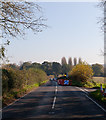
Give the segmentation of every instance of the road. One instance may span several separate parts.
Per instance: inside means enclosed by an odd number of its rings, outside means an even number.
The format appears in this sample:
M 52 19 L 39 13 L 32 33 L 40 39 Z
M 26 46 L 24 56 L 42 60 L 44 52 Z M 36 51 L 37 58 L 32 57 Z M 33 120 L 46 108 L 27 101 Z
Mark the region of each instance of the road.
M 29 120 L 41 118 L 41 119 L 46 118 L 50 118 L 59 119 L 59 118 L 63 119 L 67 118 L 74 119 L 79 119 L 84 120 L 82 119 L 89 120 L 102 120 L 105 118 L 105 114 L 106 112 L 90 99 L 86 92 L 85 93 L 83 88 L 81 88 L 73 86 L 60 86 L 54 81 L 50 81 L 45 84 L 46 85 L 41 86 L 35 90 L 26 95 L 11 105 L 3 109 L 2 114 L 2 118 L 3 120 L 8 119 L 15 120 L 19 119 L 20 120 Z

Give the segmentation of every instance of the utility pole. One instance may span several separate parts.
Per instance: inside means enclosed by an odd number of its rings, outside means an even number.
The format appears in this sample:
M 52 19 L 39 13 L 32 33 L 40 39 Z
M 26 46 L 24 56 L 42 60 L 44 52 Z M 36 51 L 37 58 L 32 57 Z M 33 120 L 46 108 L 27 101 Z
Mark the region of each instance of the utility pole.
M 106 84 L 106 0 L 104 3 L 104 84 Z M 106 85 L 105 87 L 105 92 L 106 90 Z

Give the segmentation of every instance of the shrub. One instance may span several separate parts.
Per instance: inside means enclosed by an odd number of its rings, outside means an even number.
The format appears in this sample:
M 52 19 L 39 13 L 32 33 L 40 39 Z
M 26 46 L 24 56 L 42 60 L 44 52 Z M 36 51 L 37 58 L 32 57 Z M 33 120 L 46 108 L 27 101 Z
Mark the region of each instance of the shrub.
M 69 72 L 69 78 L 70 78 L 74 81 L 80 82 L 81 84 L 85 84 L 86 83 L 88 79 L 92 78 L 93 74 L 93 70 L 92 70 L 91 66 L 86 63 L 79 63 L 81 64 L 77 64 L 72 70 L 72 71 Z
M 7 67 L 6 69 L 2 69 L 2 89 L 3 95 L 2 93 L 3 97 L 3 104 L 7 105 L 8 103 L 9 98 L 10 100 L 10 102 L 16 98 L 20 97 L 24 94 L 31 90 L 35 87 L 40 85 L 44 83 L 42 82 L 48 79 L 46 74 L 43 70 L 39 69 L 31 68 L 27 70 L 19 70 L 11 68 L 8 69 Z

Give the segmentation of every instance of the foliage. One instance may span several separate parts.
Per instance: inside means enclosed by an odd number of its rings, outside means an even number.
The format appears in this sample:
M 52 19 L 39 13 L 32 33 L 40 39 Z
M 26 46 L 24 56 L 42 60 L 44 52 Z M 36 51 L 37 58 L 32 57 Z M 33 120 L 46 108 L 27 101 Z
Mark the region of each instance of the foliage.
M 0 60 L 2 60 L 3 61 L 5 57 L 6 61 L 8 61 L 8 60 L 6 56 L 6 46 L 10 44 L 10 41 L 7 40 L 4 44 L 0 44 Z M 2 63 L 1 61 L 0 64 Z M 3 42 L 3 41 L 2 40 L 2 42 Z
M 9 45 L 11 39 L 9 38 L 14 37 L 16 37 L 20 35 L 24 35 L 26 31 L 26 29 L 28 30 L 32 30 L 35 33 L 42 32 L 43 28 L 46 28 L 47 26 L 44 22 L 47 20 L 43 18 L 42 11 L 41 12 L 42 8 L 39 5 L 33 2 L 27 2 L 23 1 L 17 2 L 12 2 L 6 1 L 8 2 L 0 1 L 0 11 L 1 9 L 0 16 L 0 26 L 2 34 L 1 34 L 0 38 L 2 38 L 2 44 L 0 48 L 0 59 L 4 60 L 5 57 L 6 59 L 6 46 Z
M 103 97 L 103 96 L 100 90 L 97 90 L 90 93 L 90 95 L 94 98 L 101 102 L 105 105 L 106 105 L 106 97 Z
M 69 56 L 68 63 L 71 67 L 72 65 L 72 58 L 70 57 Z
M 73 66 L 72 62 L 72 58 L 70 56 L 68 60 L 69 71 L 68 72 L 72 70 Z
M 33 30 L 35 32 L 41 32 L 43 27 L 47 26 L 42 22 L 46 19 L 42 18 L 44 17 L 38 16 L 38 12 L 40 15 L 41 9 L 41 7 L 39 5 L 32 2 L 21 2 L 23 1 L 19 2 L 1 2 L 0 0 L 0 6 L 2 13 L 1 11 L 0 18 L 0 27 L 2 28 L 3 32 L 3 38 L 5 35 L 9 35 L 15 37 L 18 35 L 16 34 L 22 34 L 26 28 L 29 29 Z
M 52 64 L 51 62 L 44 61 L 41 66 L 41 70 L 42 68 L 47 74 L 48 75 L 53 75 Z
M 78 64 L 81 64 L 82 62 L 81 58 L 79 58 Z
M 31 67 L 31 63 L 29 62 L 25 62 L 20 66 L 20 70 L 27 69 L 29 69 Z
M 61 60 L 61 62 L 62 66 L 67 64 L 66 59 L 64 56 Z
M 90 65 L 89 67 L 89 65 L 85 63 L 80 63 L 82 64 L 78 64 L 73 68 L 71 72 L 69 72 L 69 77 L 72 77 L 70 78 L 74 80 L 82 83 L 85 84 L 88 79 L 92 78 L 93 74 L 93 70 L 92 69 Z
M 2 68 L 9 69 L 9 68 L 16 69 L 18 70 L 19 68 L 19 66 L 14 63 L 15 64 L 2 64 Z
M 3 102 L 3 106 L 7 105 L 12 102 L 16 99 L 22 96 L 30 91 L 36 87 L 41 85 L 45 83 L 46 81 L 47 83 L 48 78 L 46 74 L 43 70 L 39 69 L 31 68 L 27 70 L 26 69 L 22 70 L 9 68 L 4 68 L 6 69 L 2 69 L 2 93 L 3 99 L 2 97 Z
M 52 69 L 55 76 L 59 75 L 62 71 L 61 72 L 61 67 L 60 63 L 56 62 L 53 62 L 52 65 Z
M 75 56 L 74 61 L 74 66 L 78 65 L 77 64 L 77 58 Z
M 70 65 L 66 64 L 65 64 L 63 65 L 62 66 L 62 74 L 68 73 L 70 69 Z
M 94 76 L 96 77 L 100 76 L 99 77 L 104 75 L 104 69 L 103 65 L 99 64 L 95 63 L 97 64 L 92 64 L 92 68 L 94 73 Z

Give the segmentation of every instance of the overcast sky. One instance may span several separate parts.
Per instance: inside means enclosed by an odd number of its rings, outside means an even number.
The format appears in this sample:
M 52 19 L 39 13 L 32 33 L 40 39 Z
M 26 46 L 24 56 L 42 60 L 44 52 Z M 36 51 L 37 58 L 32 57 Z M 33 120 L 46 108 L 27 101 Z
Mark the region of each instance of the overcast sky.
M 61 57 L 66 57 L 67 61 L 69 57 L 75 58 L 74 57 L 80 58 L 81 56 L 82 60 L 88 62 L 89 64 L 96 63 L 102 63 L 104 62 L 104 58 L 100 55 L 101 53 L 101 48 L 103 51 L 104 44 L 103 33 L 102 33 L 100 28 L 100 24 L 96 24 L 99 20 L 98 18 L 102 16 L 102 11 L 97 7 L 97 3 L 95 2 L 49 2 L 41 3 L 43 2 L 39 3 L 39 4 L 42 8 L 43 13 L 45 17 L 45 18 L 49 19 L 47 21 L 47 25 L 50 26 L 41 33 L 35 35 L 30 31 L 29 30 L 27 34 L 24 39 L 24 41 L 21 37 L 17 40 L 18 39 L 11 39 L 11 43 L 8 47 L 8 51 L 7 53 L 9 57 L 10 63 L 16 63 L 18 64 L 21 60 L 22 62 L 29 61 L 41 63 L 44 61 L 54 62 L 52 61 L 61 62 Z

